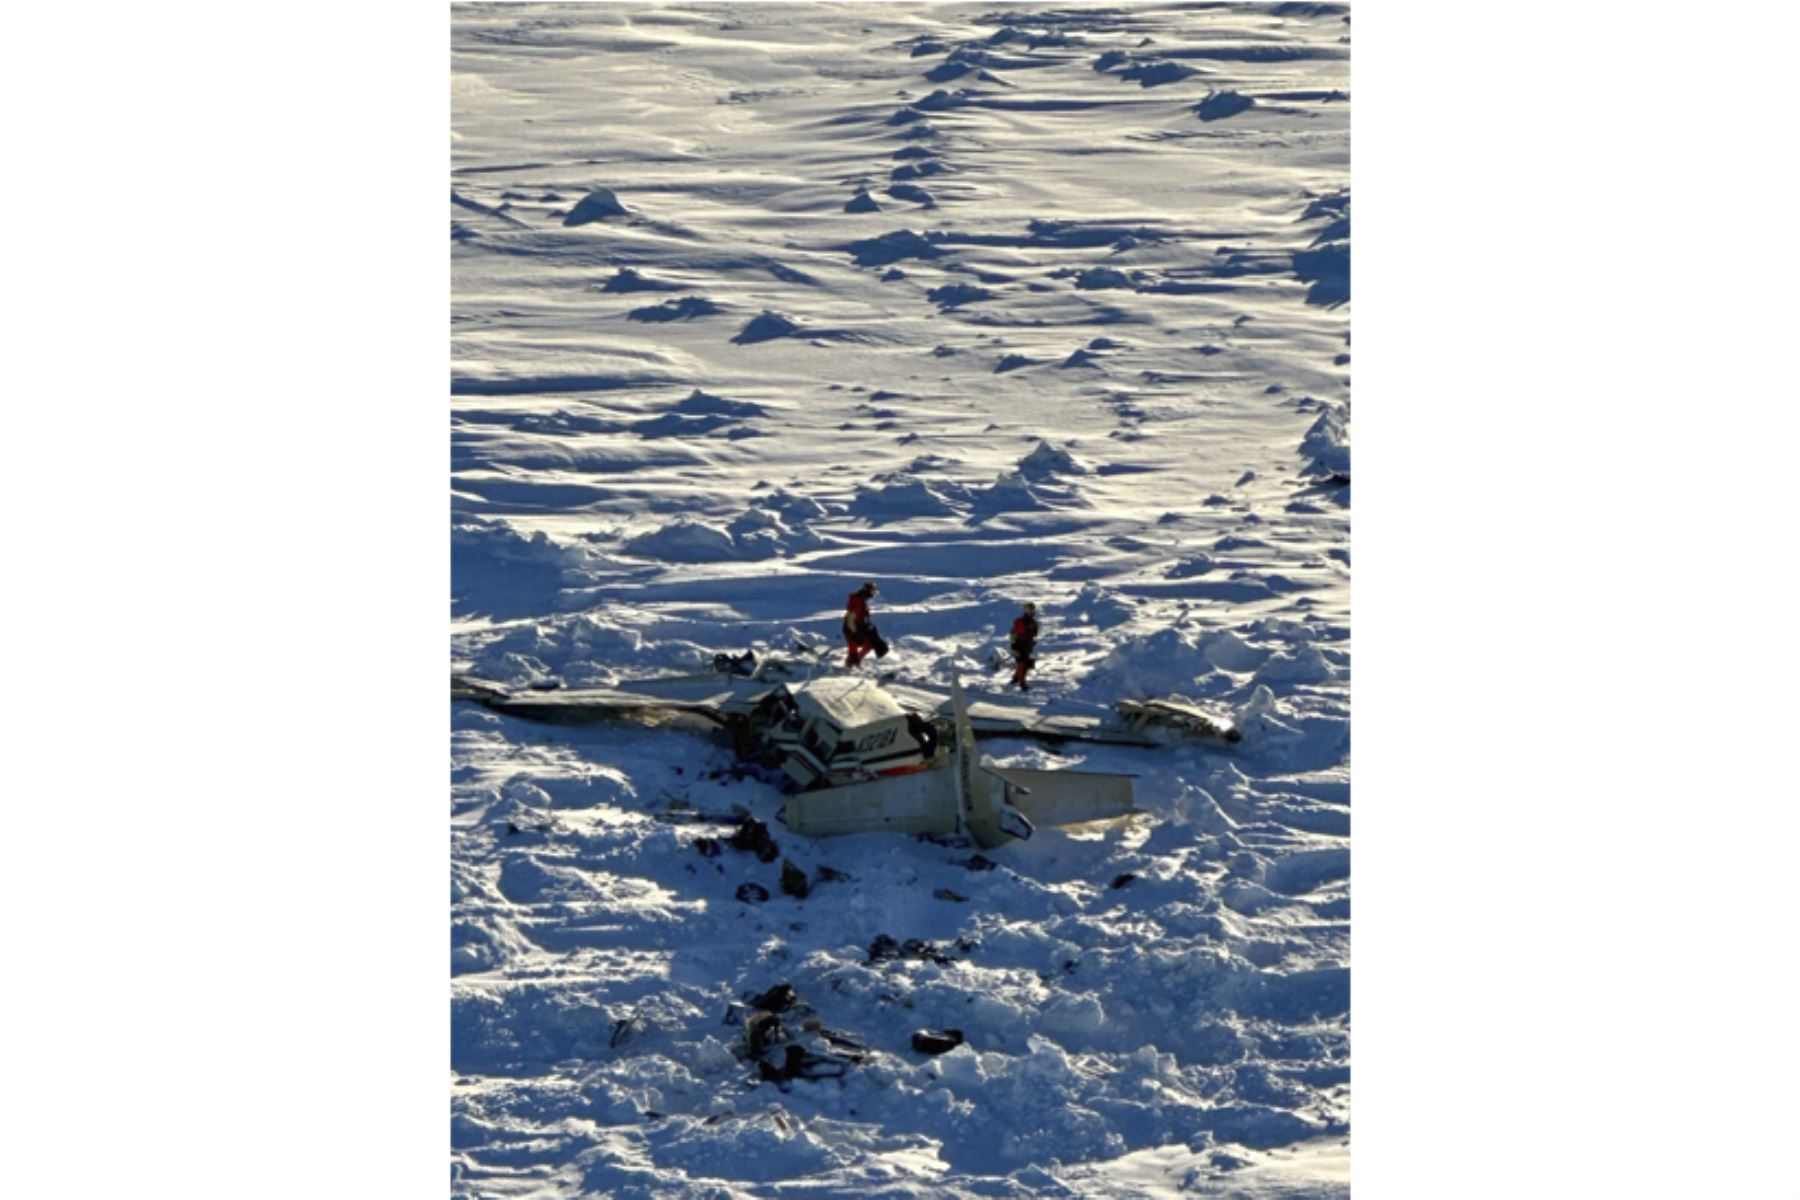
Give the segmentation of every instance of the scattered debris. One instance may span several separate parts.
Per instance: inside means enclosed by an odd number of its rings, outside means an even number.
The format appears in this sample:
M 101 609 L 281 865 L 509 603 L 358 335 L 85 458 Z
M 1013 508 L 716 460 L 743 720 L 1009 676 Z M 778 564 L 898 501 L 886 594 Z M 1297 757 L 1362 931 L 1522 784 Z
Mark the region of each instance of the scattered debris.
M 846 1034 L 825 1028 L 802 1001 L 791 983 L 780 983 L 751 1000 L 752 1008 L 744 1018 L 743 1056 L 755 1062 L 760 1079 L 782 1085 L 796 1079 L 811 1080 L 842 1077 L 850 1067 L 866 1059 L 868 1048 Z M 780 1013 L 803 1017 L 799 1036 L 782 1024 Z
M 911 1043 L 914 1050 L 927 1055 L 936 1055 L 944 1053 L 964 1043 L 965 1039 L 963 1032 L 959 1029 L 949 1028 L 941 1031 L 923 1030 L 913 1033 Z
M 786 1012 L 798 1002 L 797 991 L 791 983 L 779 983 L 749 1001 L 753 1008 L 770 1013 L 779 1013 Z
M 1127 872 L 1117 876 L 1111 881 L 1110 888 L 1115 889 L 1123 888 L 1138 878 L 1135 873 Z
M 783 1040 L 786 1035 L 778 1016 L 771 1012 L 757 1010 L 749 1015 L 744 1024 L 744 1035 L 746 1047 L 751 1058 L 761 1058 L 771 1048 Z
M 774 841 L 765 825 L 754 818 L 746 816 L 728 840 L 728 844 L 735 849 L 754 853 L 759 861 L 766 863 L 774 861 L 780 854 L 778 846 Z
M 757 664 L 757 659 L 753 650 L 746 650 L 739 654 L 718 653 L 713 656 L 712 663 L 713 669 L 720 673 L 747 677 L 753 674 Z
M 843 1077 L 851 1065 L 850 1060 L 836 1055 L 814 1053 L 799 1045 L 790 1044 L 785 1047 L 783 1064 L 779 1068 L 766 1059 L 758 1060 L 758 1070 L 763 1079 L 778 1083 L 799 1079 L 810 1080 Z
M 790 861 L 784 859 L 780 879 L 781 891 L 802 900 L 810 893 L 811 887 L 804 871 L 797 867 Z
M 911 939 L 898 943 L 888 935 L 877 935 L 868 950 L 868 963 L 875 963 L 905 959 L 932 962 L 938 965 L 948 965 L 956 960 L 939 949 L 931 943 L 918 939 Z
M 947 888 L 938 888 L 933 893 L 934 898 L 951 902 L 966 902 L 969 898 Z
M 755 883 L 751 882 L 740 885 L 735 894 L 736 900 L 746 903 L 759 903 L 766 902 L 771 895 L 765 888 Z

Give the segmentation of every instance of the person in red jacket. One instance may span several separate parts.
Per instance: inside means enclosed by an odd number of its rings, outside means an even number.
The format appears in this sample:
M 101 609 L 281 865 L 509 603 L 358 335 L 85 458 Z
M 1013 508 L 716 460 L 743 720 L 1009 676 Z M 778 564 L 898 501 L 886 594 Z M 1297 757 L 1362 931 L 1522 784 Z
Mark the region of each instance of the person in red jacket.
M 1026 602 L 1021 614 L 1013 623 L 1011 633 L 1011 650 L 1016 664 L 1012 682 L 1021 690 L 1028 690 L 1026 679 L 1027 672 L 1035 665 L 1034 650 L 1039 630 L 1034 602 Z
M 871 580 L 849 596 L 843 626 L 844 634 L 848 649 L 845 665 L 847 669 L 856 667 L 872 649 L 878 658 L 886 655 L 888 647 L 873 624 L 870 614 L 869 601 L 879 590 Z

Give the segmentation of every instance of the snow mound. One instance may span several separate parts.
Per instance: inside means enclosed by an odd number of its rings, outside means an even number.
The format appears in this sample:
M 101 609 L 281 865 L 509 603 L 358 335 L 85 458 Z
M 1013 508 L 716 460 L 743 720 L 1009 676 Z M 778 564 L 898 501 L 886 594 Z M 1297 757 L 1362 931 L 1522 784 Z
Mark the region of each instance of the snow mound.
M 654 280 L 644 276 L 631 267 L 623 267 L 602 285 L 600 291 L 608 293 L 627 293 L 649 291 L 669 291 L 680 290 L 683 285 Z
M 740 549 L 728 531 L 695 519 L 683 517 L 670 523 L 645 532 L 627 540 L 622 547 L 623 552 L 633 557 L 669 562 L 692 563 L 733 560 L 741 557 Z
M 917 203 L 928 209 L 937 207 L 936 198 L 926 189 L 915 184 L 905 183 L 896 183 L 888 188 L 888 194 L 893 198 Z
M 1308 303 L 1330 306 L 1343 303 L 1350 298 L 1351 278 L 1350 243 L 1346 240 L 1325 243 L 1313 249 L 1294 252 L 1291 257 L 1293 271 L 1299 279 L 1313 284 L 1307 295 Z
M 947 310 L 966 304 L 992 299 L 995 294 L 988 289 L 971 284 L 957 283 L 933 289 L 927 292 L 927 299 Z
M 821 539 L 800 520 L 790 524 L 777 509 L 753 506 L 731 520 L 725 527 L 686 516 L 628 539 L 620 549 L 631 557 L 671 563 L 703 563 L 763 559 L 821 546 Z
M 1146 636 L 1133 638 L 1119 644 L 1103 657 L 1084 683 L 1084 689 L 1128 697 L 1176 695 L 1191 695 L 1199 681 L 1216 669 L 1202 648 L 1177 629 L 1165 628 Z
M 738 334 L 730 340 L 735 344 L 751 344 L 795 335 L 802 332 L 802 327 L 790 318 L 771 310 L 766 310 L 746 324 Z
M 1175 62 L 1166 60 L 1147 60 L 1135 64 L 1118 75 L 1121 80 L 1135 80 L 1145 89 L 1179 81 L 1197 74 L 1196 70 Z
M 1201 120 L 1209 122 L 1226 118 L 1239 114 L 1255 106 L 1254 100 L 1233 90 L 1228 89 L 1210 93 L 1197 104 L 1194 110 Z
M 1061 608 L 1100 629 L 1110 628 L 1130 620 L 1134 612 L 1133 607 L 1107 589 L 1095 584 L 1088 584 Z
M 1338 679 L 1338 673 L 1318 646 L 1310 644 L 1304 644 L 1292 650 L 1275 654 L 1258 668 L 1255 675 L 1257 682 L 1267 684 L 1321 683 Z
M 784 489 L 776 490 L 753 501 L 754 506 L 774 512 L 790 525 L 804 525 L 808 522 L 827 516 L 831 510 L 812 498 L 790 492 Z
M 1207 662 L 1219 670 L 1236 673 L 1255 672 L 1269 657 L 1269 652 L 1255 647 L 1231 630 L 1225 630 L 1210 635 L 1200 641 L 1200 649 Z
M 1052 507 L 1049 496 L 1034 486 L 1034 482 L 1018 471 L 998 477 L 989 487 L 970 489 L 969 498 L 977 514 L 986 515 L 1004 512 L 1020 512 L 1044 510 Z
M 737 548 L 740 558 L 766 558 L 819 547 L 824 540 L 803 524 L 793 525 L 779 513 L 766 508 L 753 507 L 734 519 L 727 529 Z
M 856 264 L 862 266 L 886 266 L 909 258 L 930 259 L 941 257 L 945 252 L 925 237 L 913 231 L 902 229 L 875 238 L 859 240 L 848 244 L 844 249 L 851 254 Z
M 1087 474 L 1086 469 L 1065 449 L 1054 447 L 1046 440 L 1040 440 L 1035 448 L 1018 462 L 1019 473 L 1029 478 L 1039 478 L 1061 474 Z
M 1177 579 L 1193 578 L 1206 574 L 1213 570 L 1217 564 L 1211 556 L 1201 552 L 1182 559 L 1171 566 L 1167 573 L 1167 577 Z
M 889 177 L 891 182 L 901 182 L 919 178 L 925 178 L 945 173 L 948 169 L 941 161 L 934 157 L 923 157 L 920 161 L 906 162 L 890 171 Z M 929 156 L 931 152 L 926 149 L 925 154 Z
M 540 530 L 524 535 L 503 521 L 463 518 L 451 530 L 452 612 L 481 613 L 496 617 L 523 616 L 553 609 L 566 580 L 594 565 L 594 553 L 585 545 L 559 543 Z
M 540 530 L 524 535 L 505 522 L 476 519 L 466 520 L 453 526 L 451 540 L 453 556 L 487 557 L 505 563 L 524 567 L 579 568 L 588 564 L 592 554 L 586 547 L 561 544 Z
M 870 193 L 866 191 L 860 191 L 850 200 L 844 204 L 843 211 L 850 213 L 878 213 L 882 211 L 878 203 Z
M 1326 406 L 1307 432 L 1300 447 L 1301 454 L 1310 460 L 1302 474 L 1315 475 L 1350 474 L 1350 439 L 1346 412 L 1338 406 Z
M 1076 279 L 1075 287 L 1082 290 L 1095 290 L 1129 288 L 1133 287 L 1133 281 L 1126 273 L 1116 268 L 1104 267 L 1096 267 L 1082 271 Z
M 767 416 L 767 410 L 752 402 L 730 400 L 696 389 L 685 398 L 673 406 L 671 411 L 691 416 L 722 416 L 742 418 Z
M 563 226 L 572 227 L 606 220 L 610 218 L 631 215 L 610 188 L 600 187 L 590 192 L 572 208 L 563 221 Z
M 692 319 L 722 313 L 725 309 L 704 297 L 690 296 L 632 310 L 627 315 L 628 319 L 641 322 L 663 322 Z
M 915 517 L 939 517 L 952 515 L 958 511 L 957 507 L 940 488 L 944 485 L 934 485 L 914 477 L 897 477 L 860 490 L 848 508 L 851 514 L 878 524 Z

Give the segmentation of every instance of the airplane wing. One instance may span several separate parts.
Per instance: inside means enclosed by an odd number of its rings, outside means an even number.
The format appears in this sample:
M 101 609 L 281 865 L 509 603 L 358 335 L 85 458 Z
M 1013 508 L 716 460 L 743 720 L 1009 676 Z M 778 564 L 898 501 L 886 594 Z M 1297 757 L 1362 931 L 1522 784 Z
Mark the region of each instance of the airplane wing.
M 452 676 L 452 699 L 470 700 L 505 715 L 556 724 L 588 724 L 632 717 L 650 717 L 660 714 L 692 714 L 722 724 L 730 713 L 751 708 L 777 685 L 711 674 L 636 681 L 616 687 L 513 690 L 469 675 Z

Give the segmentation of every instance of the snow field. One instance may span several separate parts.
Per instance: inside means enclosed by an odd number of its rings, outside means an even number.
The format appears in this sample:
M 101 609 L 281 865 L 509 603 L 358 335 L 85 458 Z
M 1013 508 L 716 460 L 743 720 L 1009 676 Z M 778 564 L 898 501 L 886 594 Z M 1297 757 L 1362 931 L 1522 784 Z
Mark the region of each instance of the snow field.
M 1020 602 L 1037 601 L 1044 624 L 1037 704 L 1090 712 L 1124 695 L 1173 694 L 1240 713 L 1247 739 L 1234 751 L 985 744 L 1003 762 L 1135 772 L 1141 816 L 1085 830 L 1051 830 L 978 859 L 972 846 L 872 837 L 806 842 L 780 826 L 781 796 L 698 730 L 534 727 L 463 704 L 453 708 L 452 1172 L 458 1194 L 847 1195 L 1344 1194 L 1349 1111 L 1348 23 L 1331 5 L 1066 10 L 751 6 L 456 7 L 453 30 L 453 653 L 459 667 L 511 685 L 580 686 L 697 668 L 719 650 L 835 647 L 845 594 L 870 577 L 898 681 L 998 689 L 990 663 Z M 840 1080 L 763 1081 L 741 1055 L 743 1002 L 787 982 L 816 1020 L 869 1050 Z M 768 824 L 781 856 L 701 852 L 746 813 Z M 949 1027 L 967 1042 L 935 1059 L 911 1048 L 913 1032 Z M 871 960 L 878 936 L 932 950 Z M 781 890 L 784 865 L 812 881 L 805 899 Z

